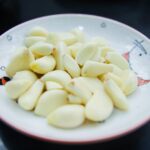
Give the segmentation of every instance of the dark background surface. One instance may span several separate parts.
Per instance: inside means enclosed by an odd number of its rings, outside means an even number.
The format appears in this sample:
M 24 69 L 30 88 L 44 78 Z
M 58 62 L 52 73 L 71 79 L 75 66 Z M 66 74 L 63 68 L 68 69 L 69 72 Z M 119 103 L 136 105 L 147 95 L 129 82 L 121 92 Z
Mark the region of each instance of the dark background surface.
M 28 0 L 30 1 L 24 0 L 0 0 L 0 35 L 4 32 L 14 26 L 25 21 L 38 17 L 52 14 L 65 13 L 78 13 L 91 14 L 98 15 L 114 19 L 122 22 L 138 30 L 150 38 L 150 0 Z M 113 150 L 111 149 L 120 150 L 150 150 L 150 122 L 135 132 L 119 139 L 118 140 L 114 140 L 110 142 L 100 143 L 90 145 L 74 146 L 60 145 L 58 144 L 46 143 L 36 140 L 34 140 L 19 133 L 8 127 L 4 123 L 0 122 L 0 136 L 3 142 L 0 142 L 0 150 L 4 150 L 4 144 L 8 150 L 42 150 L 68 149 L 76 148 L 77 149 L 81 148 L 89 150 L 93 149 L 94 150 L 98 149 L 103 150 Z

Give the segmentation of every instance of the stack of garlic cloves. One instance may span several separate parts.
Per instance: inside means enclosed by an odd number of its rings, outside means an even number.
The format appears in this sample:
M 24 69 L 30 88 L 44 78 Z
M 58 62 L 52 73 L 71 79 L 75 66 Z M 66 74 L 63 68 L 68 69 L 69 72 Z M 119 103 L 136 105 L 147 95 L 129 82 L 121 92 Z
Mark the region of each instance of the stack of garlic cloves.
M 94 122 L 98 122 L 103 121 L 109 118 L 115 108 L 126 112 L 129 108 L 129 102 L 127 96 L 134 92 L 137 87 L 137 78 L 134 72 L 129 67 L 128 63 L 120 53 L 111 48 L 106 40 L 100 37 L 89 39 L 86 38 L 84 32 L 77 28 L 74 29 L 69 32 L 62 32 L 60 33 L 50 32 L 46 29 L 42 27 L 33 27 L 27 34 L 24 41 L 24 46 L 18 49 L 14 52 L 15 54 L 10 61 L 6 69 L 6 73 L 13 79 L 5 84 L 7 94 L 10 98 L 16 101 L 21 108 L 27 111 L 31 111 L 37 115 L 47 119 L 48 124 L 60 128 L 74 128 L 82 125 L 85 121 L 87 119 Z

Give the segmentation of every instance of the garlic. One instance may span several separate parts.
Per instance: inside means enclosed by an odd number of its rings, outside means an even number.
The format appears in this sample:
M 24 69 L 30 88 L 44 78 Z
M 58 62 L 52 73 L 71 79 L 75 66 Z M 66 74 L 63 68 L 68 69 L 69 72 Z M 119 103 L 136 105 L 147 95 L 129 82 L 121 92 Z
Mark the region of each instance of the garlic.
M 88 102 L 85 107 L 85 112 L 86 118 L 90 119 L 88 120 L 97 121 L 102 121 L 107 119 L 111 114 L 113 110 L 113 105 L 111 100 L 105 92 L 104 90 L 97 90 Z
M 125 95 L 129 95 L 134 92 L 137 88 L 138 82 L 136 75 L 133 71 L 129 70 L 124 70 L 122 76 L 122 83 L 123 81 L 122 89 L 125 94 Z
M 46 116 L 53 111 L 59 107 L 63 105 L 67 104 L 67 93 L 65 91 L 61 90 L 50 90 L 52 91 L 47 91 L 43 93 L 39 99 L 38 103 L 35 109 L 35 113 L 38 115 L 42 116 Z
M 62 128 L 74 128 L 79 126 L 83 123 L 85 119 L 84 108 L 82 105 L 77 105 L 69 104 L 71 105 L 66 105 L 61 107 L 57 109 L 53 112 L 47 117 L 48 123 L 54 126 Z
M 69 74 L 73 77 L 76 77 L 80 76 L 80 68 L 75 60 L 70 56 L 66 54 L 66 55 L 63 56 L 64 67 Z
M 129 106 L 128 105 L 127 99 L 123 92 L 122 91 L 119 87 L 113 80 L 109 79 L 105 81 L 104 84 L 105 89 L 108 94 L 112 100 L 115 107 L 122 110 L 127 110 Z
M 39 26 L 35 27 L 33 27 L 28 34 L 30 36 L 41 36 L 46 37 L 48 35 L 48 31 L 44 28 Z
M 37 59 L 30 64 L 30 69 L 35 72 L 40 74 L 44 74 L 49 72 L 53 70 L 55 68 L 56 62 L 53 56 L 44 56 L 44 57 Z
M 118 66 L 119 68 L 124 69 L 129 69 L 129 65 L 125 58 L 120 54 L 115 52 L 108 52 L 106 56 L 106 60 L 107 60 L 111 63 Z
M 18 98 L 28 90 L 32 84 L 33 83 L 29 80 L 25 79 L 17 79 L 19 80 L 14 80 L 10 81 L 5 84 L 6 91 L 9 97 L 13 99 L 17 99 Z
M 30 37 L 26 37 L 24 41 L 25 45 L 28 47 L 30 47 L 36 43 L 41 42 L 46 42 L 46 38 L 45 37 L 37 36 L 28 36 Z
M 77 52 L 76 60 L 78 64 L 82 66 L 83 64 L 84 66 L 84 63 L 88 60 L 92 59 L 95 55 L 97 51 L 97 46 L 96 45 L 92 43 L 87 43 L 89 44 L 85 44 L 85 45 L 82 49 Z
M 54 55 L 56 62 L 56 69 L 64 70 L 64 66 L 63 55 L 67 53 L 67 46 L 62 42 L 60 43 L 59 43 L 54 51 Z
M 53 51 L 54 47 L 53 45 L 45 42 L 38 42 L 34 44 L 28 49 L 36 56 L 36 55 L 41 56 L 46 56 L 50 55 Z
M 52 81 L 46 81 L 46 90 L 50 90 L 59 89 L 63 89 L 63 86 L 60 84 L 56 82 Z
M 41 79 L 41 80 L 46 82 L 47 81 L 52 81 L 56 82 L 60 84 L 64 87 L 70 82 L 71 78 L 69 74 L 64 71 L 60 70 L 57 70 L 50 72 L 44 75 Z
M 66 86 L 66 89 L 71 93 L 83 99 L 83 103 L 86 104 L 88 100 L 89 100 L 92 95 L 92 91 L 91 93 L 90 91 L 86 86 L 82 80 L 79 79 L 81 78 L 76 78 L 72 79 Z
M 64 33 L 60 33 L 59 36 L 61 40 L 62 41 L 67 45 L 71 45 L 77 42 L 77 39 L 75 35 L 71 33 L 67 32 L 62 32 Z
M 16 49 L 16 53 L 12 58 L 7 66 L 5 70 L 7 74 L 11 77 L 15 75 L 16 72 L 24 70 L 28 70 L 29 68 L 30 63 L 33 61 L 34 61 L 34 57 L 33 55 L 27 48 L 23 47 L 21 48 L 17 50 Z
M 82 98 L 79 97 L 75 95 L 71 94 L 68 95 L 68 100 L 70 104 L 82 104 L 83 102 Z
M 93 61 L 86 61 L 86 62 L 83 67 L 82 70 L 82 76 L 96 77 L 102 74 L 110 72 L 113 70 L 112 66 L 111 66 L 108 64 L 101 63 Z
M 16 73 L 13 77 L 13 80 L 16 80 L 21 79 L 19 80 L 24 79 L 28 80 L 32 83 L 34 83 L 38 78 L 36 74 L 28 70 L 26 70 L 17 72 Z
M 78 51 L 80 51 L 82 48 L 83 44 L 82 44 L 78 42 L 79 43 L 76 43 L 68 47 L 69 50 L 73 58 L 76 58 Z
M 19 97 L 18 102 L 18 103 L 20 106 L 21 107 L 26 110 L 33 110 L 31 109 L 35 108 L 36 105 L 40 96 L 41 95 L 44 88 L 44 84 L 39 80 L 37 80 L 31 87 L 31 88 L 27 90 L 24 94 Z

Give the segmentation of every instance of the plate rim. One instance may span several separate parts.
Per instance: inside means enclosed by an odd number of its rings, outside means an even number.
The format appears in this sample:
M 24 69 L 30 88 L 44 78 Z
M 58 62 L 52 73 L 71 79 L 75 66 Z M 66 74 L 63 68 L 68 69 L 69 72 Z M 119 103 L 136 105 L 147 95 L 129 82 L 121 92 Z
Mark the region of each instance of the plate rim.
M 69 144 L 67 145 L 78 144 L 80 145 L 97 143 L 100 142 L 98 143 L 106 142 L 117 139 L 124 136 L 129 134 L 137 130 L 144 125 L 150 121 L 150 117 L 146 117 L 148 118 L 144 119 L 138 123 L 139 124 L 134 125 L 127 130 L 121 131 L 117 133 L 106 136 L 94 138 L 88 140 L 84 139 L 86 140 L 63 140 L 55 138 L 50 138 L 42 136 L 25 131 L 19 127 L 16 126 L 10 123 L 3 118 L 0 118 L 0 122 L 1 121 L 16 131 L 33 139 L 36 139 L 41 141 L 50 143 L 51 142 L 61 144 Z
M 82 140 L 66 140 L 55 138 L 46 137 L 42 136 L 26 131 L 25 131 L 19 127 L 16 126 L 12 123 L 4 119 L 6 118 L 1 116 L 3 115 L 0 115 L 0 121 L 4 122 L 6 124 L 10 127 L 23 134 L 29 137 L 40 140 L 40 141 L 51 142 L 66 144 L 88 144 L 92 143 L 109 141 L 126 135 L 136 130 L 142 126 L 150 121 L 150 116 L 139 121 L 140 122 L 136 124 L 127 129 L 128 130 L 121 131 L 117 133 L 111 134 L 107 136 L 100 137 Z M 94 19 L 92 18 L 105 20 L 111 22 L 112 22 L 115 24 L 117 24 L 131 31 L 136 33 L 145 39 L 146 39 L 146 41 L 150 43 L 150 39 L 142 33 L 135 29 L 119 21 L 117 21 L 113 19 L 108 18 L 96 15 L 85 14 L 75 13 L 66 13 L 64 14 L 59 14 L 49 15 L 41 17 L 38 17 L 34 19 L 30 19 L 29 21 L 22 22 L 22 23 L 13 27 L 2 34 L 0 36 L 0 40 L 6 35 L 10 32 L 16 29 L 17 28 L 29 23 L 33 21 L 44 19 L 51 17 L 64 17 L 69 16 L 80 17 L 84 17 Z

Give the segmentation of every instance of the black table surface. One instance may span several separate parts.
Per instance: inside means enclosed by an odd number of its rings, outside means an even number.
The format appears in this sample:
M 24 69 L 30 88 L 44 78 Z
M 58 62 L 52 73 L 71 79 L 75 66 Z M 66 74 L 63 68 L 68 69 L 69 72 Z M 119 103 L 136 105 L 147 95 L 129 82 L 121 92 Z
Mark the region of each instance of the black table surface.
M 114 19 L 122 22 L 138 30 L 144 34 L 148 37 L 150 37 L 150 0 L 28 0 L 30 1 L 24 0 L 0 0 L 0 34 L 4 33 L 5 31 L 18 24 L 31 19 L 34 18 L 47 15 L 65 13 L 75 13 L 92 14 L 106 17 Z M 136 131 L 130 134 L 118 139 L 107 142 L 87 145 L 62 145 L 51 143 L 47 143 L 36 140 L 21 134 L 9 127 L 5 124 L 0 121 L 0 150 L 6 150 L 4 149 L 13 150 L 32 150 L 34 149 L 39 150 L 60 149 L 60 148 L 64 149 L 81 148 L 91 149 L 112 150 L 112 149 L 119 150 L 150 150 L 150 123 L 148 123 Z

